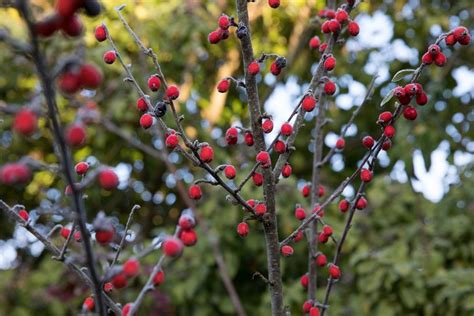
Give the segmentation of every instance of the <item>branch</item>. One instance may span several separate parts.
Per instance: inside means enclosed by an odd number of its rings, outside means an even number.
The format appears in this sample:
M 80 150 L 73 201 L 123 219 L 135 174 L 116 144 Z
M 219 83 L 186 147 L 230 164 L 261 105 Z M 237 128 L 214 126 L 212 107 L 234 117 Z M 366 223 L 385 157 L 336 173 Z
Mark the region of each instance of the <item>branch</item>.
M 49 239 L 49 238 L 43 235 L 27 222 L 24 221 L 18 214 L 15 210 L 18 206 L 11 207 L 2 200 L 0 200 L 0 209 L 12 218 L 40 241 L 44 245 L 47 250 L 53 254 L 53 256 L 58 257 L 60 256 L 60 251 Z M 89 287 L 93 290 L 95 286 L 88 275 L 84 272 L 82 268 L 77 266 L 70 260 L 64 260 L 59 262 L 61 262 L 78 275 L 81 280 Z M 105 300 L 105 304 L 117 315 L 121 315 L 121 311 L 118 307 L 116 303 L 105 293 L 101 290 L 103 296 Z
M 18 10 L 28 27 L 31 42 L 32 52 L 32 57 L 38 73 L 39 78 L 41 82 L 48 109 L 48 117 L 51 122 L 55 143 L 59 149 L 59 156 L 67 182 L 71 186 L 74 209 L 83 240 L 83 246 L 86 253 L 87 264 L 94 287 L 97 303 L 96 309 L 99 315 L 106 315 L 103 301 L 101 283 L 96 268 L 96 260 L 91 245 L 86 225 L 87 219 L 83 201 L 80 192 L 74 187 L 73 170 L 73 165 L 70 152 L 65 142 L 60 123 L 53 84 L 52 80 L 48 72 L 45 59 L 39 47 L 38 39 L 34 28 L 34 24 L 29 11 L 28 0 L 20 0 L 18 3 Z
M 124 246 L 128 230 L 134 215 L 135 211 L 141 208 L 141 206 L 139 205 L 134 205 L 131 210 L 128 217 L 124 231 L 124 235 L 123 235 L 118 248 L 116 252 L 115 256 L 110 266 L 111 267 L 113 267 L 116 263 Z

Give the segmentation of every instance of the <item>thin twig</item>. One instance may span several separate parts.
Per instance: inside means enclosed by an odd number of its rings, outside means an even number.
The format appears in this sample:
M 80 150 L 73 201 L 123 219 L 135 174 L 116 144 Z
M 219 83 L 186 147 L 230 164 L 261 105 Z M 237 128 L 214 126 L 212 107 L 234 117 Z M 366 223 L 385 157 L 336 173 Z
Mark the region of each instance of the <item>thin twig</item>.
M 120 255 L 122 249 L 123 249 L 128 232 L 129 227 L 131 224 L 135 211 L 141 208 L 141 206 L 139 205 L 134 205 L 131 210 L 128 217 L 124 231 L 124 234 L 116 251 L 115 257 L 114 258 L 110 266 L 111 267 L 115 266 L 117 262 Z

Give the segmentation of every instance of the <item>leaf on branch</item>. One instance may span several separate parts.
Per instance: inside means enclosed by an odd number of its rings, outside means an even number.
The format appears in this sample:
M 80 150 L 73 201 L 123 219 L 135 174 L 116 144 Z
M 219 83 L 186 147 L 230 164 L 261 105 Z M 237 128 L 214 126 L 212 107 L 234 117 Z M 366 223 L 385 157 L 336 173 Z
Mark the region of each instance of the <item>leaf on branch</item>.
M 415 72 L 417 70 L 413 69 L 402 69 L 395 74 L 392 79 L 392 82 L 396 82 L 401 80 L 402 79 L 406 76 L 410 74 Z
M 395 88 L 391 90 L 390 90 L 388 94 L 384 97 L 380 104 L 380 107 L 382 107 L 392 99 Z

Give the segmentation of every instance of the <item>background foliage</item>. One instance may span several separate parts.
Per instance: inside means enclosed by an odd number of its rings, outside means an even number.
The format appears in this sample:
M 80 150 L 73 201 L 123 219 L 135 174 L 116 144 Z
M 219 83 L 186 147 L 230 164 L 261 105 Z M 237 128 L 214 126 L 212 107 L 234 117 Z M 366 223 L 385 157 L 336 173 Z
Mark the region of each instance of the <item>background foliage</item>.
M 453 93 L 457 83 L 450 74 L 463 65 L 473 72 L 473 45 L 462 50 L 454 50 L 445 68 L 430 67 L 421 80 L 430 96 L 430 103 L 420 110 L 417 122 L 400 122 L 394 147 L 382 161 L 367 192 L 370 208 L 358 213 L 343 255 L 343 276 L 331 299 L 330 315 L 472 315 L 474 310 L 474 179 L 472 175 L 473 133 L 473 89 L 460 95 Z M 135 31 L 157 52 L 167 79 L 181 86 L 180 107 L 185 112 L 187 131 L 203 140 L 223 145 L 222 134 L 229 125 L 246 121 L 247 111 L 244 97 L 234 88 L 225 96 L 215 94 L 215 84 L 226 75 L 242 76 L 239 45 L 235 37 L 215 46 L 207 44 L 207 34 L 216 27 L 216 20 L 220 13 L 235 14 L 233 1 L 150 1 L 127 1 L 126 15 Z M 234 231 L 243 214 L 235 207 L 229 207 L 222 192 L 209 187 L 197 208 L 213 229 L 208 236 L 201 234 L 197 245 L 186 250 L 182 259 L 168 266 L 166 283 L 147 298 L 143 313 L 147 315 L 233 315 L 233 308 L 220 280 L 207 238 L 219 238 L 232 278 L 249 315 L 268 315 L 269 301 L 264 282 L 251 279 L 253 272 L 266 270 L 263 235 L 255 223 L 244 241 Z M 175 194 L 174 185 L 162 163 L 124 144 L 122 140 L 96 125 L 88 128 L 88 146 L 74 152 L 75 161 L 92 158 L 129 171 L 134 183 L 118 192 L 107 193 L 96 187 L 89 188 L 86 203 L 90 218 L 100 209 L 125 221 L 131 205 L 141 204 L 134 227 L 138 236 L 135 246 L 127 248 L 129 255 L 163 231 L 171 232 L 183 205 Z M 473 28 L 474 9 L 470 0 L 450 1 L 385 1 L 365 1 L 356 11 L 367 16 L 386 15 L 393 24 L 393 36 L 386 45 L 362 47 L 357 51 L 344 48 L 335 50 L 339 62 L 334 74 L 339 80 L 339 94 L 349 93 L 354 80 L 367 86 L 372 76 L 369 65 L 390 45 L 400 40 L 417 51 L 415 58 L 392 58 L 388 71 L 392 75 L 400 69 L 413 67 L 429 43 L 437 37 L 435 24 L 445 31 L 459 24 Z M 0 218 L 0 246 L 16 249 L 14 264 L 0 272 L 0 315 L 55 315 L 76 314 L 87 292 L 75 278 L 29 240 L 21 239 L 11 222 L 2 214 Z M 274 99 L 282 91 L 292 100 L 300 94 L 311 77 L 310 69 L 319 56 L 307 48 L 308 39 L 314 34 L 318 20 L 312 19 L 324 5 L 323 1 L 283 1 L 279 10 L 269 10 L 265 0 L 250 4 L 255 52 L 274 52 L 289 58 L 289 67 L 275 85 L 269 77 L 261 77 L 260 94 L 266 101 L 266 110 L 273 114 L 288 106 Z M 103 66 L 102 57 L 105 48 L 93 39 L 93 28 L 104 20 L 122 52 L 133 65 L 134 74 L 144 83 L 152 68 L 122 27 L 113 9 L 116 1 L 103 1 L 105 12 L 97 19 L 83 18 L 87 28 L 83 39 L 66 41 L 59 34 L 44 43 L 52 62 L 74 52 L 102 66 L 105 78 L 102 88 L 92 95 L 102 114 L 108 116 L 126 132 L 160 148 L 162 144 L 138 127 L 138 114 L 135 109 L 136 93 L 122 81 L 122 70 L 119 65 Z M 359 144 L 363 135 L 375 133 L 380 100 L 389 89 L 389 77 L 380 76 L 373 99 L 356 121 L 356 133 L 347 138 L 341 170 L 342 156 L 323 172 L 323 182 L 329 192 L 353 171 L 364 151 Z M 312 124 L 309 120 L 296 142 L 298 150 L 290 159 L 296 176 L 282 182 L 277 193 L 281 237 L 287 236 L 297 224 L 293 216 L 294 203 L 307 205 L 296 189 L 311 172 L 309 144 Z M 33 68 L 24 58 L 0 44 L 0 101 L 21 105 L 27 101 L 37 83 Z M 20 137 L 10 132 L 11 118 L 0 114 L 0 164 L 28 155 L 52 163 L 57 162 L 52 147 L 52 135 L 44 128 L 32 138 Z M 427 171 L 431 165 L 433 151 L 441 145 L 451 168 L 445 180 L 445 193 L 441 201 L 434 203 L 415 190 L 418 175 L 413 164 L 414 151 L 420 149 Z M 31 210 L 54 196 L 53 186 L 62 192 L 65 184 L 59 176 L 45 171 L 35 173 L 34 180 L 25 188 L 0 187 L 0 197 L 10 203 L 21 202 Z M 302 242 L 295 247 L 296 255 L 283 261 L 286 302 L 297 315 L 305 295 L 298 278 L 306 271 L 306 245 Z M 253 153 L 239 148 L 218 149 L 216 161 L 237 165 L 248 171 Z M 25 39 L 26 29 L 14 10 L 1 10 L 0 24 L 9 28 L 15 36 Z M 334 104 L 330 110 L 331 123 L 325 131 L 336 133 L 352 112 Z M 61 97 L 59 101 L 63 122 L 74 121 L 76 102 L 85 102 L 89 95 L 81 95 L 74 101 Z M 144 275 L 113 296 L 122 303 L 134 299 L 145 279 Z M 325 213 L 339 233 L 343 224 L 342 215 L 333 204 Z M 186 182 L 191 183 L 190 166 L 173 154 L 170 159 L 177 163 Z M 38 17 L 52 9 L 52 3 L 38 0 L 34 2 Z M 262 196 L 261 189 L 249 186 L 243 192 L 247 198 Z M 457 163 L 456 156 L 471 157 L 468 163 Z M 391 172 L 397 162 L 404 162 L 401 172 Z M 157 257 L 153 253 L 143 263 L 152 265 Z M 327 276 L 321 271 L 319 284 L 324 286 Z M 327 255 L 333 252 L 333 244 L 322 249 Z M 51 218 L 40 218 L 39 225 L 47 224 Z M 390 27 L 380 23 L 380 33 Z M 40 125 L 45 128 L 48 123 L 41 119 Z M 359 104 L 350 93 L 352 104 Z

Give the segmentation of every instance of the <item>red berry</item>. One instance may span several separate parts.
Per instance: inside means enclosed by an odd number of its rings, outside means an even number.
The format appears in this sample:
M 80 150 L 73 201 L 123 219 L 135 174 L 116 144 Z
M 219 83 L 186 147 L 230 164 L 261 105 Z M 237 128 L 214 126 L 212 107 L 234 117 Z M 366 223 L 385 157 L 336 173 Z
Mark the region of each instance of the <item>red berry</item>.
M 340 150 L 344 149 L 345 145 L 345 140 L 343 138 L 339 138 L 336 142 L 336 148 Z
M 373 138 L 374 137 L 369 136 L 365 136 L 362 141 L 364 147 L 369 148 L 367 149 L 371 149 L 373 146 L 375 142 Z
M 323 244 L 327 243 L 329 239 L 329 235 L 323 234 L 325 233 L 321 233 L 318 235 L 318 239 L 319 243 Z
M 322 231 L 322 233 L 328 236 L 331 236 L 333 234 L 333 230 L 332 227 L 331 227 L 328 225 L 324 225 Z
M 320 40 L 318 36 L 315 36 L 311 38 L 309 42 L 309 45 L 311 49 L 318 49 L 320 45 Z
M 363 168 L 360 173 L 360 177 L 363 182 L 370 182 L 372 179 L 373 175 L 371 171 L 369 169 Z
M 65 239 L 67 239 L 71 232 L 71 230 L 65 227 L 62 227 L 60 231 L 60 235 Z
M 357 36 L 359 34 L 360 30 L 360 28 L 357 22 L 353 21 L 350 21 L 348 24 L 348 33 L 352 36 Z
M 227 165 L 224 170 L 224 175 L 229 179 L 234 179 L 236 175 L 236 171 L 235 167 L 231 165 Z
M 320 267 L 326 266 L 327 262 L 327 257 L 323 254 L 321 253 L 316 256 L 316 264 Z
M 211 146 L 205 145 L 206 146 L 202 146 L 199 153 L 200 158 L 203 162 L 208 163 L 212 162 L 212 161 L 214 157 L 214 152 Z
M 280 5 L 280 0 L 268 0 L 268 3 L 271 8 L 278 8 Z
M 74 231 L 73 237 L 76 242 L 81 242 L 82 240 L 81 232 L 80 231 L 76 231 L 75 233 Z
M 386 151 L 390 149 L 391 147 L 391 141 L 392 140 L 388 139 L 387 140 L 383 142 L 382 147 L 383 150 Z
M 273 121 L 270 119 L 265 119 L 262 124 L 262 128 L 264 132 L 264 133 L 268 133 L 272 132 L 273 128 Z
M 83 0 L 57 0 L 55 7 L 56 11 L 60 16 L 64 18 L 68 18 L 72 16 L 83 4 Z
M 83 25 L 80 19 L 77 15 L 74 15 L 66 19 L 63 19 L 60 26 L 64 33 L 72 37 L 76 37 L 80 35 L 81 34 L 83 29 Z
M 266 213 L 267 209 L 265 204 L 263 203 L 259 203 L 257 204 L 256 205 L 254 209 L 256 214 L 257 215 L 261 216 Z
M 334 69 L 336 65 L 336 59 L 334 57 L 330 56 L 324 61 L 323 65 L 325 69 L 325 70 L 330 71 Z
M 270 71 L 274 76 L 278 76 L 281 72 L 281 69 L 276 62 L 274 62 L 271 64 Z
M 367 201 L 364 197 L 360 197 L 357 201 L 356 204 L 356 208 L 360 210 L 365 209 L 367 206 Z
M 283 166 L 282 171 L 282 176 L 285 178 L 287 178 L 291 176 L 292 172 L 292 168 L 290 164 L 288 163 L 287 163 Z
M 75 165 L 75 172 L 79 175 L 83 175 L 87 172 L 89 168 L 89 164 L 86 162 L 80 162 Z
M 332 278 L 337 280 L 338 279 L 341 277 L 341 272 L 339 267 L 333 264 L 332 263 L 329 267 L 329 273 Z
M 439 46 L 440 45 L 434 44 L 433 44 L 428 47 L 428 51 L 427 51 L 430 55 L 434 57 L 438 55 L 439 54 L 441 50 Z
M 113 64 L 115 62 L 116 58 L 116 52 L 112 50 L 105 52 L 103 58 L 104 62 L 108 64 Z
M 81 85 L 87 88 L 94 89 L 98 88 L 100 84 L 102 81 L 102 74 L 99 69 L 95 66 L 91 64 L 85 64 L 80 68 L 79 77 L 79 81 Z
M 37 35 L 43 37 L 48 37 L 54 34 L 61 26 L 61 19 L 58 15 L 53 15 L 37 23 L 36 22 L 35 29 L 34 29 Z
M 95 307 L 95 302 L 93 297 L 89 296 L 84 301 L 82 306 L 83 310 L 89 311 L 93 311 Z
M 446 56 L 442 53 L 440 53 L 435 57 L 434 61 L 437 66 L 442 67 L 446 64 L 447 60 Z
M 129 314 L 132 308 L 133 304 L 134 303 L 127 303 L 122 309 L 122 316 L 132 316 L 132 315 L 129 315 Z M 136 314 L 134 315 L 133 316 L 135 316 Z
M 173 257 L 177 257 L 181 255 L 183 250 L 183 243 L 178 238 L 174 237 L 168 237 L 163 243 L 163 252 L 168 256 Z
M 81 84 L 81 79 L 80 74 L 78 74 L 71 72 L 68 71 L 63 73 L 58 77 L 58 86 L 61 91 L 62 92 L 66 94 L 71 94 L 75 93 L 80 90 Z
M 179 219 L 178 224 L 182 230 L 188 230 L 194 228 L 196 224 L 196 222 L 193 216 L 186 214 L 182 214 Z
M 293 255 L 294 251 L 292 247 L 288 245 L 285 245 L 281 247 L 281 253 L 283 257 L 288 257 L 292 255 Z
M 129 259 L 123 263 L 123 271 L 126 276 L 130 278 L 135 276 L 139 273 L 140 267 L 140 263 L 137 259 L 131 258 L 133 259 Z
M 453 46 L 455 45 L 457 41 L 454 35 L 455 34 L 449 34 L 445 39 L 446 45 L 449 46 Z
M 327 43 L 322 43 L 319 48 L 319 52 L 322 53 L 324 53 L 328 45 Z
M 469 44 L 471 40 L 471 35 L 468 34 L 464 36 L 459 39 L 458 42 L 462 45 L 469 45 Z
M 320 185 L 319 184 L 318 191 L 318 196 L 320 197 L 324 196 L 325 192 L 325 190 L 324 186 Z
M 425 64 L 429 65 L 433 63 L 433 59 L 432 55 L 428 52 L 424 53 L 426 54 L 423 54 L 422 58 L 422 62 Z
M 305 287 L 305 290 L 308 286 L 309 282 L 309 278 L 307 274 L 303 275 L 300 279 L 300 282 L 304 289 Z
M 303 232 L 301 229 L 300 232 L 299 230 L 293 238 L 293 241 L 296 243 L 302 240 L 304 236 Z
M 140 118 L 139 122 L 142 128 L 146 129 L 150 128 L 153 124 L 153 122 L 154 120 L 152 115 L 148 114 L 143 114 Z
M 335 11 L 331 9 L 327 9 L 325 13 L 326 18 L 330 19 L 334 19 L 336 17 L 336 13 Z
M 107 31 L 105 27 L 102 25 L 100 25 L 96 27 L 94 34 L 97 41 L 101 42 L 106 40 L 107 36 Z
M 335 33 L 339 33 L 341 29 L 341 24 L 335 19 L 331 19 L 328 24 L 328 29 L 329 27 L 330 32 Z
M 96 234 L 95 237 L 98 243 L 102 245 L 105 245 L 109 243 L 113 239 L 115 235 L 115 231 L 112 226 L 112 229 L 100 229 L 96 230 Z
M 392 125 L 389 125 L 384 128 L 384 135 L 389 138 L 390 138 L 394 137 L 396 130 Z
M 380 122 L 387 123 L 391 120 L 393 116 L 391 112 L 387 111 L 383 112 L 379 115 L 378 121 Z
M 185 246 L 192 246 L 196 244 L 198 239 L 197 233 L 192 229 L 188 230 L 186 230 L 182 231 L 179 237 Z
M 230 24 L 230 20 L 228 16 L 224 14 L 223 14 L 219 17 L 218 22 L 219 28 L 224 29 L 222 30 L 227 30 L 229 28 Z
M 470 35 L 468 29 L 465 27 L 461 26 L 456 28 L 455 28 L 452 33 L 454 36 L 455 40 L 461 43 L 465 37 L 470 37 Z M 467 44 L 469 43 L 468 41 Z
M 244 135 L 244 140 L 247 146 L 251 146 L 255 143 L 254 142 L 253 136 L 251 132 L 246 132 Z
M 165 275 L 163 271 L 161 270 L 157 272 L 153 279 L 153 282 L 154 286 L 158 287 L 159 286 L 163 283 L 165 279 Z
M 261 151 L 257 154 L 256 159 L 256 161 L 259 162 L 262 168 L 267 168 L 271 166 L 271 161 L 269 153 L 265 151 Z
M 21 110 L 15 115 L 13 123 L 13 129 L 18 133 L 25 135 L 29 135 L 33 134 L 36 130 L 37 129 L 38 119 L 36 114 L 32 111 L 27 109 L 22 109 L 24 110 Z
M 422 91 L 422 92 L 416 95 L 416 102 L 417 104 L 423 106 L 421 105 L 425 105 L 428 101 L 428 98 L 425 92 Z
M 208 40 L 210 44 L 216 44 L 220 42 L 222 34 L 218 30 L 210 32 L 208 36 Z
M 189 197 L 194 200 L 199 200 L 202 196 L 202 191 L 199 185 L 194 184 L 189 187 L 188 192 Z
M 173 149 L 177 147 L 179 143 L 179 137 L 175 134 L 171 134 L 166 137 L 165 144 L 167 147 L 168 148 Z
M 347 212 L 350 206 L 350 203 L 346 200 L 344 199 L 339 202 L 339 210 L 343 213 Z
M 405 95 L 407 95 L 411 97 L 416 95 L 419 91 L 418 89 L 419 89 L 417 85 L 413 83 L 409 83 L 411 84 L 407 84 L 404 88 Z
M 159 90 L 161 86 L 161 82 L 160 78 L 156 75 L 153 75 L 149 77 L 148 82 L 148 86 L 150 90 L 155 91 L 155 92 Z
M 25 165 L 21 163 L 7 163 L 0 168 L 0 182 L 6 184 L 6 185 L 25 184 L 30 180 L 31 176 L 31 172 L 29 168 Z
M 328 95 L 333 95 L 335 93 L 336 89 L 336 84 L 330 80 L 327 80 L 324 86 L 324 92 Z
M 283 141 L 279 140 L 277 140 L 274 145 L 273 147 L 275 152 L 281 154 L 285 152 L 286 152 L 286 145 Z
M 316 100 L 313 96 L 309 95 L 308 95 L 304 97 L 302 101 L 302 107 L 306 112 L 310 112 L 313 111 L 316 105 Z
M 170 85 L 167 89 L 166 91 L 166 95 L 169 100 L 174 100 L 178 98 L 179 96 L 179 91 L 178 87 L 174 85 Z
M 233 145 L 237 143 L 238 139 L 238 132 L 237 128 L 233 127 L 232 127 L 227 130 L 225 135 L 225 139 L 228 145 Z
M 28 221 L 29 219 L 29 213 L 25 210 L 23 209 L 19 211 L 18 214 L 24 221 Z
M 311 308 L 313 307 L 314 301 L 312 300 L 308 300 L 306 301 L 305 301 L 302 307 L 303 313 L 309 313 Z
M 417 111 L 414 107 L 408 106 L 404 109 L 403 114 L 403 116 L 408 120 L 415 120 L 417 117 Z
M 257 186 L 261 186 L 263 183 L 263 175 L 261 173 L 255 172 L 252 175 L 252 179 L 253 183 Z
M 312 307 L 311 308 L 309 312 L 309 316 L 320 316 L 320 313 L 318 307 L 314 306 Z
M 325 34 L 327 34 L 331 32 L 329 28 L 329 23 L 330 23 L 329 21 L 325 21 L 321 26 L 321 31 Z
M 306 214 L 305 210 L 301 207 L 297 207 L 294 214 L 296 219 L 300 220 L 300 221 L 305 219 L 306 218 Z
M 218 92 L 223 93 L 227 92 L 230 86 L 230 80 L 226 79 L 222 79 L 218 84 L 217 87 Z
M 308 197 L 310 195 L 311 191 L 311 185 L 309 184 L 305 184 L 307 185 L 303 185 L 305 186 L 303 187 L 301 192 L 302 192 L 303 197 Z
M 336 12 L 335 16 L 336 20 L 340 23 L 343 24 L 348 21 L 349 17 L 347 11 L 340 9 Z
M 119 179 L 116 173 L 111 169 L 107 169 L 100 171 L 100 172 L 98 176 L 99 182 L 99 183 L 102 188 L 106 190 L 110 190 L 114 189 L 118 186 L 119 182 Z
M 248 66 L 248 70 L 247 70 L 250 75 L 255 75 L 259 73 L 260 69 L 259 63 L 256 61 L 252 61 Z
M 247 223 L 246 222 L 242 222 L 238 224 L 237 229 L 237 233 L 242 237 L 246 237 L 248 235 L 249 231 L 249 227 Z
M 103 287 L 104 292 L 109 293 L 111 292 L 113 288 L 113 284 L 110 282 L 106 282 Z
M 290 136 L 292 133 L 293 132 L 293 128 L 291 124 L 287 122 L 286 122 L 282 124 L 281 129 L 281 134 L 284 136 Z
M 124 273 L 120 273 L 111 278 L 111 282 L 114 288 L 119 289 L 123 288 L 123 287 L 127 286 L 128 282 L 128 280 L 125 274 Z
M 79 124 L 75 124 L 73 125 L 68 127 L 66 131 L 65 139 L 68 144 L 73 147 L 78 147 L 83 146 L 86 140 L 86 132 L 83 126 Z

